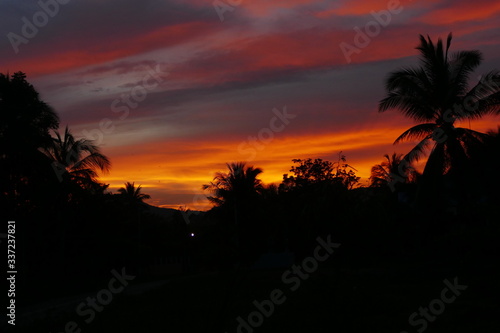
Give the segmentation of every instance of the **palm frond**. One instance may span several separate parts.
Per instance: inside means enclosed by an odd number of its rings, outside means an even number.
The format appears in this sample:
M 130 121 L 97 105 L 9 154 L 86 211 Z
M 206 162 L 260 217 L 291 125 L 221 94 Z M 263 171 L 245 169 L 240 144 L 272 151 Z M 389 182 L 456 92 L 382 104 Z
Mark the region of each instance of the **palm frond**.
M 435 111 L 426 103 L 425 99 L 420 98 L 401 94 L 394 92 L 390 92 L 387 97 L 380 101 L 379 106 L 379 112 L 383 112 L 387 110 L 395 108 L 399 108 L 404 115 L 417 121 L 427 121 L 434 120 L 436 116 Z
M 455 96 L 460 96 L 466 94 L 468 87 L 468 83 L 470 75 L 475 69 L 479 66 L 483 59 L 482 52 L 475 50 L 470 51 L 463 51 L 454 53 L 450 62 L 450 86 L 452 89 L 451 94 Z
M 395 144 L 402 143 L 400 142 L 415 140 L 415 139 L 422 140 L 423 138 L 428 136 L 433 133 L 437 126 L 435 123 L 423 123 L 425 124 L 420 124 L 413 127 L 407 130 L 396 139 L 394 143 Z
M 418 162 L 433 143 L 432 139 L 432 135 L 428 135 L 430 136 L 425 137 L 422 141 L 413 148 L 405 155 L 403 159 L 407 161 L 411 164 L 411 163 Z

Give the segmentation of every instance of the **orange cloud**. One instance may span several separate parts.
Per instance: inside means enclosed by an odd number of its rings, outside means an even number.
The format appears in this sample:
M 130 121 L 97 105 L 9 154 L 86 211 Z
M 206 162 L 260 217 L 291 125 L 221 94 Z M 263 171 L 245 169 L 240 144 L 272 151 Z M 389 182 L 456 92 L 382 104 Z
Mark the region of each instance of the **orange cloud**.
M 156 193 L 151 202 L 160 205 L 175 207 L 183 205 L 193 209 L 205 209 L 210 207 L 209 203 L 200 201 L 200 197 L 203 193 L 201 186 L 211 181 L 215 172 L 226 171 L 225 163 L 245 160 L 248 156 L 239 152 L 238 147 L 241 142 L 222 141 L 198 142 L 181 141 L 169 142 L 158 142 L 112 149 L 107 152 L 113 163 L 113 168 L 110 174 L 102 177 L 102 181 L 109 184 L 111 189 L 115 191 L 127 181 L 133 181 L 143 186 L 145 192 Z M 340 133 L 315 135 L 289 136 L 276 138 L 261 150 L 256 149 L 256 158 L 246 163 L 264 169 L 261 179 L 266 183 L 276 183 L 282 180 L 283 174 L 288 173 L 294 158 L 313 158 L 320 157 L 335 162 L 340 151 L 347 156 L 348 162 L 358 170 L 357 175 L 364 178 L 365 184 L 369 176 L 371 166 L 382 161 L 382 153 L 391 153 L 395 149 L 390 145 L 405 128 L 368 128 Z M 179 198 L 185 200 L 180 203 Z M 176 198 L 171 197 L 175 193 Z
M 266 183 L 280 183 L 284 173 L 289 173 L 294 158 L 322 158 L 335 162 L 341 150 L 346 156 L 349 164 L 358 170 L 356 174 L 362 178 L 360 184 L 367 186 L 371 167 L 383 161 L 383 154 L 407 153 L 417 142 L 411 142 L 393 146 L 393 141 L 408 128 L 408 124 L 397 125 L 396 121 L 385 126 L 380 124 L 365 125 L 342 132 L 287 136 L 283 133 L 261 149 L 255 148 L 255 159 L 247 161 L 251 156 L 237 148 L 243 141 L 218 139 L 206 140 L 178 140 L 151 142 L 133 146 L 111 147 L 105 151 L 114 163 L 111 173 L 101 178 L 103 182 L 110 184 L 110 189 L 114 192 L 127 181 L 133 181 L 143 186 L 145 193 L 152 194 L 151 204 L 166 207 L 177 208 L 181 206 L 199 210 L 209 209 L 212 205 L 202 197 L 209 194 L 201 191 L 201 186 L 210 182 L 217 171 L 226 172 L 225 163 L 242 161 L 264 170 L 261 179 Z M 491 116 L 477 121 L 456 125 L 484 132 L 497 129 L 498 117 Z M 421 170 L 425 162 L 424 158 L 416 167 Z

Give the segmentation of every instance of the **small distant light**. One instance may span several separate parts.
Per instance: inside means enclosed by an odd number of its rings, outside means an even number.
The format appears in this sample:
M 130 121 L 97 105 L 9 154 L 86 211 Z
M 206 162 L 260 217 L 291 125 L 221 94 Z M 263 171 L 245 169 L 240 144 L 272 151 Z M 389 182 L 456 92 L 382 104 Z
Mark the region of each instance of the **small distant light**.
M 194 237 L 194 233 L 189 234 L 192 236 L 190 237 Z

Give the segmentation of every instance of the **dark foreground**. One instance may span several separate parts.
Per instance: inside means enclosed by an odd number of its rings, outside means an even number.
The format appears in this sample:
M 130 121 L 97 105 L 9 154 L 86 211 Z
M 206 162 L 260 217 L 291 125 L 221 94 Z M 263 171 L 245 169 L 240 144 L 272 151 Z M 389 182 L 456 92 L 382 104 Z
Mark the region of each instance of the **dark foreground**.
M 307 276 L 287 272 L 287 268 L 255 271 L 244 270 L 177 276 L 165 280 L 163 286 L 136 288 L 134 293 L 118 293 L 88 324 L 84 321 L 90 318 L 89 314 L 80 317 L 74 310 L 56 315 L 46 314 L 46 318 L 33 321 L 24 328 L 17 326 L 17 332 L 81 332 L 124 332 L 348 332 L 483 332 L 498 332 L 500 313 L 497 264 L 494 258 L 470 256 L 453 260 L 437 255 L 431 256 L 425 261 L 376 262 L 366 264 L 364 268 L 342 268 L 342 252 L 331 255 L 327 261 L 319 263 L 317 269 Z M 126 287 L 132 290 L 134 285 L 152 286 L 138 276 Z M 65 330 L 65 325 L 72 320 L 78 325 Z M 246 320 L 244 324 L 238 321 L 238 316 Z M 270 305 L 270 299 L 274 299 L 278 304 Z M 456 290 L 449 290 L 451 284 Z M 250 326 L 249 321 L 256 327 Z

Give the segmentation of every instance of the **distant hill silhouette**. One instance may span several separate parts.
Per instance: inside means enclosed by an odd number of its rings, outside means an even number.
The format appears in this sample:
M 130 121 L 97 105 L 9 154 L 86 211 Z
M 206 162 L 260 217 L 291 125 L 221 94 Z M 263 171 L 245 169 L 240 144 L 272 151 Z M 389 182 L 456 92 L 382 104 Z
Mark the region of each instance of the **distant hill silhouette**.
M 165 208 L 154 206 L 144 203 L 145 207 L 146 206 L 145 210 L 146 212 L 156 216 L 169 219 L 174 217 L 176 213 L 177 214 L 182 213 L 180 210 L 171 208 Z M 190 216 L 197 215 L 202 215 L 206 212 L 200 211 L 190 211 Z

